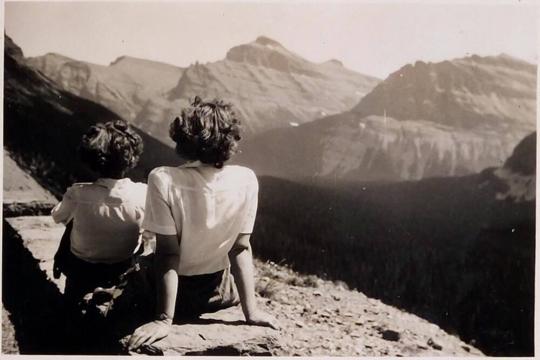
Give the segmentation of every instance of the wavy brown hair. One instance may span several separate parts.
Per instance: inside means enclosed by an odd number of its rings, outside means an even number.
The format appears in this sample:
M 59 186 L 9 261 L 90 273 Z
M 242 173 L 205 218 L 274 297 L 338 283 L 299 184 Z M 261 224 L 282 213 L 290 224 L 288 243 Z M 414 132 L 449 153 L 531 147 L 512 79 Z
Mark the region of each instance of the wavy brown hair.
M 79 154 L 82 161 L 89 165 L 91 169 L 97 172 L 104 177 L 119 178 L 124 176 L 127 171 L 135 167 L 143 151 L 143 142 L 141 137 L 123 120 L 115 120 L 102 124 L 98 124 L 90 127 L 88 131 L 83 135 L 79 148 Z
M 236 117 L 231 105 L 220 100 L 204 101 L 197 96 L 189 107 L 183 109 L 180 117 L 176 117 L 170 126 L 170 136 L 176 144 L 176 152 L 181 156 L 190 160 L 198 160 L 206 164 L 210 164 L 220 169 L 226 161 L 237 151 L 238 142 L 241 138 L 240 133 L 240 122 Z

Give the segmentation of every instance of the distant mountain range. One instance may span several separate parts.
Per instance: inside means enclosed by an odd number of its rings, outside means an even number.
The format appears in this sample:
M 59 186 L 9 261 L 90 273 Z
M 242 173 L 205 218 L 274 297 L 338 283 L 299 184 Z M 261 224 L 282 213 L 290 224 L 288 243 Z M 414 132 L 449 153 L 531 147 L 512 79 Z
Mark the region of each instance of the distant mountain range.
M 274 128 L 295 126 L 329 114 L 335 114 L 350 109 L 379 82 L 378 78 L 360 74 L 346 68 L 336 59 L 320 64 L 313 63 L 288 50 L 274 40 L 260 36 L 253 42 L 237 46 L 229 50 L 224 60 L 205 64 L 196 63 L 185 69 L 155 62 L 125 57 L 121 57 L 108 66 L 95 65 L 53 54 L 28 59 L 28 64 L 44 73 L 64 90 L 98 103 L 116 112 L 150 134 L 164 141 L 168 140 L 168 125 L 181 108 L 197 95 L 206 98 L 218 97 L 234 103 L 243 122 L 246 134 L 253 134 Z
M 381 82 L 350 111 L 327 117 L 293 128 L 272 130 L 250 139 L 242 147 L 243 151 L 236 161 L 254 168 L 258 174 L 290 179 L 327 177 L 355 180 L 383 180 L 387 181 L 414 180 L 437 176 L 453 176 L 474 173 L 491 166 L 500 166 L 523 137 L 536 128 L 536 66 L 503 54 L 492 57 L 475 56 L 437 63 L 418 62 L 413 65 L 406 65 Z

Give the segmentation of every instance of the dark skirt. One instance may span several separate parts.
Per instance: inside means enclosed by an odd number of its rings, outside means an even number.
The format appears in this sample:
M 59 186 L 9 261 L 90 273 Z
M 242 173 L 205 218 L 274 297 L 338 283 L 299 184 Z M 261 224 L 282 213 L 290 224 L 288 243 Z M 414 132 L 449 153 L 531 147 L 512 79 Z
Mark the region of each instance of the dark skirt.
M 229 268 L 210 274 L 186 276 L 179 276 L 179 284 L 175 312 L 175 320 L 180 321 L 198 316 L 204 313 L 210 313 L 239 304 L 239 298 L 233 275 L 232 275 Z
M 66 281 L 64 294 L 68 304 L 73 306 L 78 304 L 86 294 L 91 293 L 95 288 L 99 287 L 108 288 L 117 285 L 120 275 L 133 265 L 133 260 L 131 257 L 123 261 L 111 264 L 105 263 L 91 263 L 79 258 L 72 253 L 70 249 L 70 237 L 72 229 L 72 221 L 67 225 L 62 237 L 59 248 L 55 257 L 55 267 L 57 264 L 66 277 Z
M 76 304 L 80 302 L 86 294 L 93 292 L 97 287 L 108 288 L 117 285 L 119 277 L 133 264 L 131 259 L 121 262 L 112 264 L 98 263 L 91 263 L 83 260 L 77 257 L 70 252 L 66 260 L 68 264 L 67 268 L 65 288 L 64 294 L 66 299 L 69 303 Z

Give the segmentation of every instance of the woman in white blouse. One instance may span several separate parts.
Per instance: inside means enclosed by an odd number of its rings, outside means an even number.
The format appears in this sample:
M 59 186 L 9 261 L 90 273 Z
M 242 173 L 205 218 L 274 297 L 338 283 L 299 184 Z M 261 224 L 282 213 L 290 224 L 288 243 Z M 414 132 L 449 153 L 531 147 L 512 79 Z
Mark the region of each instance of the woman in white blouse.
M 249 240 L 254 224 L 257 207 L 258 183 L 254 172 L 246 167 L 225 165 L 226 161 L 235 153 L 240 136 L 240 125 L 229 105 L 220 101 L 204 102 L 197 96 L 191 106 L 183 110 L 181 116 L 174 120 L 170 128 L 171 138 L 175 141 L 177 153 L 189 163 L 179 167 L 160 167 L 153 170 L 148 179 L 148 187 L 143 228 L 156 234 L 156 266 L 158 273 L 156 319 L 138 328 L 131 337 L 129 344 L 130 349 L 135 349 L 145 344 L 150 344 L 166 336 L 169 332 L 173 319 L 196 316 L 240 303 L 246 320 L 250 324 L 277 327 L 275 321 L 265 313 L 258 310 L 255 298 L 252 256 Z
M 121 119 L 103 124 L 92 126 L 82 138 L 79 150 L 82 161 L 98 174 L 99 178 L 93 183 L 77 183 L 68 188 L 61 201 L 52 211 L 52 216 L 55 222 L 68 225 L 54 263 L 54 276 L 58 278 L 62 272 L 66 275 L 65 295 L 71 305 L 76 305 L 84 295 L 92 291 L 97 287 L 107 287 L 131 266 L 131 260 L 139 245 L 139 235 L 144 214 L 144 205 L 146 194 L 146 184 L 136 183 L 125 177 L 126 172 L 135 166 L 143 150 L 142 138 Z

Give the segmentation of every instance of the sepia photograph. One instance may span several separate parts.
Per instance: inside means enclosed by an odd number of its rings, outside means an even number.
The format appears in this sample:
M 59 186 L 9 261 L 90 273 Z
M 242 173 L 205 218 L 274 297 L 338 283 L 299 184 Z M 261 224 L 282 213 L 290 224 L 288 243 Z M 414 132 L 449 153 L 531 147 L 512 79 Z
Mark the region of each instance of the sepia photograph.
M 3 1 L 3 113 L 2 337 L 0 355 L 318 356 L 385 357 L 535 357 L 536 154 L 538 31 L 539 4 L 534 1 L 201 1 Z

